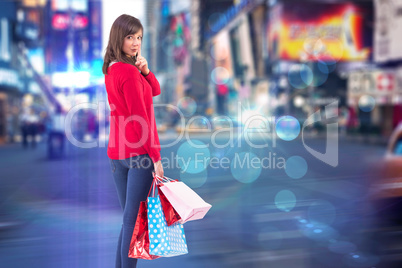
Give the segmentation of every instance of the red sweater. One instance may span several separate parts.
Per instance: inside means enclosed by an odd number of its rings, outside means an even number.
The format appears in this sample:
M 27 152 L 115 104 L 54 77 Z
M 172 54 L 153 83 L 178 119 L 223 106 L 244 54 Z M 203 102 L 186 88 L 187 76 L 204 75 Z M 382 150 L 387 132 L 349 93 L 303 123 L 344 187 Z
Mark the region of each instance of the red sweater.
M 137 155 L 148 154 L 155 163 L 161 159 L 160 152 L 160 145 L 155 120 L 152 96 L 160 95 L 160 85 L 153 73 L 150 72 L 146 77 L 142 75 L 135 66 L 121 62 L 117 62 L 109 67 L 105 76 L 105 83 L 111 112 L 110 117 L 110 130 L 107 154 L 110 159 L 123 159 L 132 157 Z

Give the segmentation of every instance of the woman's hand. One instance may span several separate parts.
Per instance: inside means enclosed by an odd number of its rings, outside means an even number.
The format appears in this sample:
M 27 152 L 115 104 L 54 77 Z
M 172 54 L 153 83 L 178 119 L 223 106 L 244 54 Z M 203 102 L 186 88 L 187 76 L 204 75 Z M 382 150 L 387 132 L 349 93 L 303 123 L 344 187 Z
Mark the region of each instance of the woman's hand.
M 154 163 L 154 170 L 157 176 L 160 176 L 158 177 L 162 178 L 164 177 L 164 173 L 163 166 L 161 162 L 161 160 L 160 160 Z
M 135 62 L 135 66 L 140 70 L 143 75 L 148 75 L 150 71 L 148 68 L 148 64 L 146 59 L 145 58 L 141 56 L 141 49 L 140 49 L 137 54 L 137 61 Z

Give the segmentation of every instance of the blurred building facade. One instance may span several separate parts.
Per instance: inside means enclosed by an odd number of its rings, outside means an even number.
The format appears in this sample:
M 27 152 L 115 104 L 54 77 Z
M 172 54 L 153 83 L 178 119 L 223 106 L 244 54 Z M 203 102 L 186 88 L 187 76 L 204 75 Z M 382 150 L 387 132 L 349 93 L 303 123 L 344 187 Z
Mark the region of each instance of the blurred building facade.
M 373 64 L 371 68 L 359 69 L 350 74 L 348 81 L 348 93 L 350 105 L 359 106 L 361 113 L 366 115 L 366 121 L 361 126 L 371 128 L 378 129 L 381 135 L 389 136 L 392 132 L 402 120 L 402 54 L 400 48 L 401 39 L 400 30 L 402 26 L 402 0 L 390 1 L 381 1 L 373 0 L 375 21 L 373 32 Z
M 103 82 L 103 75 L 101 71 L 101 67 L 103 63 L 103 56 L 101 44 L 102 36 L 102 19 L 101 15 L 102 1 L 76 0 L 52 0 L 47 2 L 46 9 L 46 36 L 44 44 L 45 50 L 45 73 L 51 81 L 52 89 L 54 93 L 62 102 L 66 102 L 67 108 L 73 104 L 75 100 L 70 98 L 81 94 L 83 100 L 90 101 L 95 100 L 99 87 Z
M 19 139 L 21 132 L 20 114 L 29 109 L 33 110 L 40 118 L 40 131 L 44 132 L 47 123 L 53 113 L 61 109 L 67 111 L 76 103 L 95 100 L 98 92 L 102 92 L 103 76 L 101 69 L 103 62 L 101 43 L 102 34 L 101 1 L 75 0 L 21 0 L 2 3 L 0 15 L 1 23 L 1 53 L 0 65 L 3 79 L 0 83 L 1 98 L 0 129 L 0 140 L 12 142 Z
M 384 6 L 384 1 L 354 1 L 346 3 L 341 1 L 306 1 L 302 3 L 291 0 L 267 1 L 248 1 L 219 1 L 222 9 L 213 1 L 204 1 L 200 9 L 202 29 L 201 40 L 201 49 L 209 60 L 208 77 L 210 81 L 210 91 L 215 99 L 214 111 L 219 114 L 234 115 L 238 101 L 262 113 L 278 116 L 291 115 L 302 121 L 315 112 L 336 101 L 339 106 L 339 123 L 352 132 L 388 136 L 401 120 L 402 113 L 400 103 L 401 80 L 398 76 L 402 58 L 396 44 L 400 44 L 400 38 L 391 25 L 400 23 L 400 1 L 388 2 Z M 317 126 L 321 130 L 325 122 L 320 122 Z M 391 19 L 385 19 L 386 14 L 390 14 Z
M 205 4 L 203 13 L 204 37 L 204 51 L 209 57 L 210 88 L 216 100 L 215 113 L 223 115 L 224 114 L 235 117 L 237 113 L 238 102 L 248 109 L 255 110 L 263 114 L 268 115 L 269 111 L 268 102 L 268 90 L 269 82 L 266 70 L 266 59 L 265 42 L 264 38 L 267 14 L 267 5 L 266 1 L 258 1 L 244 0 L 242 1 L 227 1 L 228 7 L 222 6 L 223 10 L 216 9 L 214 1 L 209 1 Z
M 20 118 L 21 114 L 29 107 L 33 107 L 39 114 L 44 103 L 40 95 L 40 89 L 38 85 L 35 81 L 34 70 L 32 66 L 27 60 L 28 57 L 36 57 L 36 48 L 40 46 L 43 34 L 41 31 L 44 23 L 42 19 L 43 15 L 41 7 L 44 5 L 44 1 L 5 1 L 2 5 L 0 13 L 1 25 L 1 41 L 0 64 L 1 71 L 0 80 L 0 142 L 13 142 L 20 132 L 21 123 Z M 29 53 L 27 48 L 32 49 Z
M 155 71 L 163 89 L 161 95 L 157 100 L 157 102 L 176 105 L 186 96 L 190 96 L 198 101 L 198 113 L 204 113 L 208 106 L 208 79 L 207 75 L 206 62 L 198 52 L 200 51 L 199 38 L 202 34 L 201 29 L 199 5 L 201 1 L 189 1 L 187 0 L 177 1 L 158 0 L 158 1 L 146 1 L 146 24 L 147 26 L 144 45 L 151 68 Z
M 291 0 L 224 0 L 218 1 L 182 0 L 178 1 L 156 0 L 145 2 L 145 36 L 143 50 L 163 89 L 162 94 L 155 99 L 155 103 L 179 105 L 187 96 L 197 102 L 195 114 L 210 116 L 222 114 L 235 117 L 239 101 L 245 108 L 255 110 L 265 115 L 292 115 L 302 121 L 331 102 L 338 101 L 340 109 L 340 119 L 351 131 L 388 135 L 402 119 L 401 103 L 402 99 L 402 56 L 399 48 L 400 36 L 392 25 L 402 25 L 400 17 L 401 1 L 324 1 L 312 0 L 303 2 Z M 36 106 L 43 115 L 51 113 L 55 106 L 69 110 L 74 104 L 96 101 L 100 94 L 105 94 L 101 69 L 103 62 L 101 16 L 102 1 L 76 0 L 22 0 L 4 2 L 0 12 L 1 28 L 0 74 L 0 140 L 5 141 L 19 133 L 18 117 L 24 106 Z M 161 120 L 169 119 L 172 114 L 160 109 L 155 112 Z
M 5 6 L 5 8 L 0 9 L 1 36 L 0 47 L 1 45 L 0 56 L 0 128 L 0 143 L 6 142 L 7 130 L 10 126 L 7 126 L 8 120 L 13 121 L 13 119 L 8 119 L 9 109 L 13 102 L 18 101 L 18 97 L 21 95 L 22 85 L 19 81 L 20 80 L 15 62 L 15 52 L 13 52 L 12 23 L 16 21 L 16 2 L 8 1 Z
M 303 121 L 310 115 L 321 110 L 330 103 L 337 102 L 340 107 L 339 111 L 340 121 L 343 125 L 348 125 L 349 129 L 356 129 L 359 116 L 358 108 L 350 104 L 347 97 L 347 81 L 349 74 L 352 70 L 371 67 L 372 63 L 372 40 L 373 10 L 371 1 L 347 2 L 308 1 L 301 3 L 288 0 L 272 1 L 269 8 L 267 31 L 267 40 L 269 64 L 269 72 L 271 82 L 270 95 L 274 97 L 270 105 L 274 110 L 276 116 L 291 114 Z M 326 122 L 318 122 L 313 125 L 316 131 L 322 131 Z
M 226 112 L 227 107 L 236 107 L 240 88 L 244 89 L 240 94 L 242 98 L 252 101 L 249 88 L 259 88 L 259 94 L 267 95 L 268 84 L 265 73 L 265 64 L 263 58 L 263 36 L 266 7 L 265 1 L 222 1 L 191 1 L 185 0 L 178 3 L 171 1 L 150 1 L 146 3 L 147 25 L 150 29 L 148 45 L 148 57 L 161 79 L 164 92 L 162 97 L 163 103 L 177 104 L 184 97 L 189 97 L 195 100 L 197 104 L 197 109 L 196 113 L 210 116 L 219 112 Z M 220 16 L 229 17 L 225 22 L 219 21 Z

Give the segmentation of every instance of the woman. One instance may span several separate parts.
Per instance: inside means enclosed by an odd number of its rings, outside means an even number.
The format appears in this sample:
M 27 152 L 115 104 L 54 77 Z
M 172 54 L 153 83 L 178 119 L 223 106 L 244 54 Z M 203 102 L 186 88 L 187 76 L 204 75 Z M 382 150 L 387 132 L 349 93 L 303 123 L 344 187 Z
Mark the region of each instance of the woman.
M 143 34 L 143 28 L 140 20 L 125 14 L 118 17 L 113 24 L 110 33 L 109 40 L 104 59 L 103 72 L 105 76 L 105 81 L 111 113 L 110 118 L 110 133 L 107 153 L 114 178 L 120 204 L 123 210 L 123 223 L 118 242 L 116 261 L 116 268 L 136 267 L 137 259 L 129 258 L 128 255 L 130 243 L 139 207 L 140 201 L 145 201 L 153 179 L 152 173 L 153 169 L 157 175 L 163 177 L 163 169 L 161 161 L 159 140 L 155 122 L 152 97 L 160 94 L 160 86 L 154 75 L 148 68 L 148 64 L 145 58 L 141 56 L 141 45 Z

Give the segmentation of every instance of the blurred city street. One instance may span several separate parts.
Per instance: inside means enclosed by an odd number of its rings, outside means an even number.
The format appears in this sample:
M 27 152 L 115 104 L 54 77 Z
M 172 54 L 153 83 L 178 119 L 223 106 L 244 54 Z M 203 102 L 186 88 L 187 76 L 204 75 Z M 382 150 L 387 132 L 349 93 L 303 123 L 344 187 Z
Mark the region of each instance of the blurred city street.
M 248 267 L 347 267 L 346 262 L 355 260 L 353 267 L 361 267 L 358 259 L 353 259 L 350 254 L 360 254 L 364 264 L 381 267 L 376 249 L 378 241 L 372 238 L 369 229 L 373 229 L 373 216 L 376 212 L 369 204 L 369 191 L 370 181 L 377 179 L 375 166 L 384 154 L 384 146 L 374 145 L 368 146 L 345 140 L 340 140 L 338 167 L 332 168 L 308 155 L 299 139 L 291 142 L 278 142 L 274 151 L 286 158 L 293 155 L 305 156 L 310 165 L 306 175 L 300 179 L 289 178 L 283 169 L 263 169 L 259 178 L 252 183 L 244 184 L 236 180 L 224 169 L 208 169 L 208 179 L 196 191 L 214 206 L 204 220 L 185 223 L 185 229 L 190 253 L 180 257 L 159 259 L 152 261 L 140 261 L 141 267 Z M 10 217 L 0 229 L 0 254 L 2 258 L 2 267 L 113 267 L 116 242 L 122 216 L 115 191 L 105 148 L 80 149 L 70 145 L 68 155 L 63 159 L 48 161 L 44 144 L 39 144 L 37 150 L 24 150 L 19 146 L 5 146 L 1 152 L 2 182 L 7 181 L 1 189 L 1 210 Z M 291 190 L 297 197 L 295 208 L 288 212 L 282 212 L 275 207 L 275 194 L 282 190 Z M 325 144 L 324 139 L 309 139 L 305 142 L 321 151 Z M 180 178 L 180 168 L 165 168 L 167 177 Z M 207 142 L 210 136 L 203 134 L 192 134 L 191 139 Z M 166 156 L 177 151 L 180 143 L 162 151 L 162 155 Z M 172 142 L 168 133 L 161 136 L 163 145 Z M 334 253 L 330 246 L 340 242 L 349 244 L 337 245 L 340 252 Z M 322 222 L 318 226 L 305 227 L 305 223 L 318 221 Z M 268 155 L 267 150 L 255 150 L 251 152 L 261 155 Z M 220 137 L 219 142 L 225 143 L 228 138 Z M 211 149 L 211 155 L 218 152 Z M 232 154 L 228 150 L 224 155 Z M 346 266 L 339 266 L 340 261 Z M 247 147 L 236 149 L 242 151 Z
M 144 28 L 112 39 L 124 43 L 119 54 L 130 56 L 124 50 L 126 38 L 136 36 L 138 48 L 131 47 L 131 54 L 140 52 L 147 64 L 139 72 L 146 77 L 150 69 L 160 86 L 160 94 L 149 98 L 149 105 L 153 104 L 155 123 L 162 147 L 162 162 L 166 177 L 182 181 L 213 206 L 204 219 L 184 223 L 189 253 L 177 257 L 138 261 L 138 267 L 233 268 L 319 268 L 336 267 L 387 268 L 402 267 L 402 108 L 402 0 L 38 0 L 3 0 L 0 6 L 0 267 L 62 268 L 114 268 L 117 242 L 122 221 L 122 215 L 107 153 L 110 132 L 117 119 L 111 115 L 115 107 L 104 82 L 112 76 L 104 70 L 119 56 L 106 57 L 113 23 L 122 13 L 138 18 Z M 158 85 L 138 75 L 146 88 L 158 91 Z M 138 131 L 129 121 L 124 130 Z M 119 93 L 117 99 L 129 98 Z

